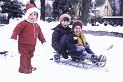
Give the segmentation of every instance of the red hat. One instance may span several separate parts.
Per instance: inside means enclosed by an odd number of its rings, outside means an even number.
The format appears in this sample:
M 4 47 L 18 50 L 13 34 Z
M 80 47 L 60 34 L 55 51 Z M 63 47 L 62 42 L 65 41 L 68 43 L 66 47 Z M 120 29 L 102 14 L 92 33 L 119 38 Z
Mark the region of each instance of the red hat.
M 35 5 L 30 3 L 27 3 L 26 5 L 26 9 L 23 11 L 26 13 L 28 9 L 35 7 Z
M 81 20 L 77 20 L 75 21 L 74 21 L 72 25 L 72 29 L 74 29 L 75 26 L 80 26 L 82 29 L 83 25 L 83 24 Z

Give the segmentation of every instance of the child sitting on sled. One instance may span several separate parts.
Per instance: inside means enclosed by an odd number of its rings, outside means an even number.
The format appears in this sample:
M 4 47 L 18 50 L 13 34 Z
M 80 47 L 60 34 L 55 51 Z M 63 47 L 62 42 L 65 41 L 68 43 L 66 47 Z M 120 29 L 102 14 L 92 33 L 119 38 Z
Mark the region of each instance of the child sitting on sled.
M 69 34 L 70 32 L 71 34 L 71 28 L 69 26 L 71 22 L 71 18 L 69 14 L 62 14 L 59 18 L 59 22 L 60 22 L 56 27 L 51 30 L 53 30 L 52 37 L 52 44 L 51 44 L 53 48 L 58 54 L 56 55 L 54 55 L 54 59 L 56 60 L 60 58 L 61 54 L 63 58 L 66 59 L 68 58 L 68 53 L 67 53 L 64 45 L 63 47 L 61 43 L 62 39 L 61 38 L 65 35 Z
M 83 25 L 81 21 L 79 20 L 77 20 L 73 22 L 72 27 L 72 33 L 67 35 L 65 35 L 61 38 L 64 39 L 61 41 L 64 41 L 60 43 L 64 45 L 62 46 L 67 46 L 68 51 L 71 55 L 72 60 L 75 61 L 79 61 L 81 59 L 83 62 L 85 59 L 90 60 L 95 63 L 97 62 L 101 62 L 106 61 L 106 57 L 102 55 L 99 56 L 99 57 L 90 49 L 89 44 L 88 44 L 84 35 L 82 31 Z

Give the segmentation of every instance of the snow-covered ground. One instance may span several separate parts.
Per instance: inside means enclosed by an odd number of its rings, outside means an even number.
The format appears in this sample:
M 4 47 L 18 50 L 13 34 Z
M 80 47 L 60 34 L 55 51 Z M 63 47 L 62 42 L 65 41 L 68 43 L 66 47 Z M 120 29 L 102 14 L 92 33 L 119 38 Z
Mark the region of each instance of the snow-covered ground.
M 9 51 L 9 52 L 8 56 L 5 57 L 1 55 L 0 58 L 0 82 L 8 82 L 12 81 L 17 82 L 26 82 L 24 81 L 31 82 L 69 82 L 76 82 L 74 81 L 80 82 L 84 81 L 85 82 L 123 82 L 122 76 L 123 70 L 122 71 L 123 67 L 122 62 L 123 62 L 122 58 L 123 58 L 122 52 L 123 46 L 123 38 L 114 37 L 108 36 L 94 36 L 89 34 L 85 34 L 86 37 L 93 51 L 97 54 L 102 54 L 106 55 L 108 60 L 106 65 L 104 68 L 100 69 L 90 69 L 86 70 L 73 67 L 64 65 L 59 65 L 49 59 L 53 57 L 53 51 L 54 51 L 51 46 L 51 38 L 52 32 L 51 28 L 55 27 L 56 26 L 58 22 L 53 22 L 49 23 L 41 21 L 40 22 L 41 27 L 47 42 L 46 44 L 41 44 L 38 40 L 37 44 L 35 54 L 32 60 L 32 64 L 38 69 L 35 71 L 31 73 L 33 74 L 22 74 L 18 72 L 19 62 L 19 56 L 17 48 L 17 41 L 11 40 L 10 37 L 15 26 L 18 22 L 16 19 L 12 20 L 14 19 L 10 20 L 10 24 L 3 26 L 0 27 L 0 51 L 4 51 L 5 50 Z M 116 27 L 109 26 L 105 26 L 101 25 L 97 27 L 98 26 L 91 26 L 89 25 L 85 27 L 82 29 L 87 30 L 96 30 L 115 31 L 122 32 L 123 28 L 121 27 L 116 28 Z M 106 49 L 113 45 L 113 48 L 108 50 Z

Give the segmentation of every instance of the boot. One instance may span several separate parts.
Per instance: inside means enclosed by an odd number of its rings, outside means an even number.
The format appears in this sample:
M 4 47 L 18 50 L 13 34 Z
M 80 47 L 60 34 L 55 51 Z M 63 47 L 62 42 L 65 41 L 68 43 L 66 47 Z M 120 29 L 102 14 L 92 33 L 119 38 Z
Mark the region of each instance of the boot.
M 60 59 L 61 53 L 60 55 L 57 51 L 54 56 L 54 60 L 57 61 L 61 60 Z
M 91 60 L 93 63 L 102 62 L 106 62 L 107 58 L 105 57 L 107 56 L 101 55 L 99 57 L 95 55 L 92 55 Z
M 92 63 L 97 63 L 98 61 L 98 56 L 94 55 L 92 55 L 91 59 Z
M 98 59 L 99 62 L 106 62 L 107 60 L 106 56 L 102 55 L 100 55 Z

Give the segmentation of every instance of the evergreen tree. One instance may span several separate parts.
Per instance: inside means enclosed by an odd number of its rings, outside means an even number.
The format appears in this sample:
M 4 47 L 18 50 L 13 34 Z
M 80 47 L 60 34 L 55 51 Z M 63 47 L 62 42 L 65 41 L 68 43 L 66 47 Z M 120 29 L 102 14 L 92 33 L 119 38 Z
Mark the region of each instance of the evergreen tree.
M 35 6 L 36 8 L 35 0 L 30 0 L 29 2 Z
M 58 19 L 56 18 L 59 17 L 60 11 L 59 7 L 60 5 L 60 1 L 56 0 L 54 0 L 53 5 L 53 10 L 52 14 L 54 19 Z
M 95 0 L 96 4 L 94 5 L 97 7 L 102 6 L 105 2 L 107 0 Z
M 52 12 L 54 19 L 58 19 L 56 18 L 58 17 L 62 14 L 66 13 L 70 14 L 74 14 L 70 12 L 72 11 L 72 6 L 72 4 L 71 6 L 70 0 L 54 0 L 53 5 L 53 12 Z
M 8 13 L 9 17 L 8 15 L 9 20 L 11 18 L 22 17 L 23 13 L 21 9 L 22 5 L 22 3 L 17 1 L 18 0 L 12 0 L 14 1 L 8 0 L 2 0 L 4 1 L 4 5 L 1 6 L 3 14 L 4 13 Z

